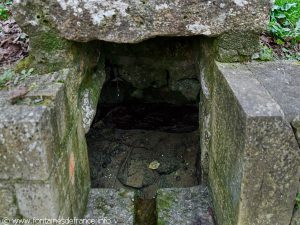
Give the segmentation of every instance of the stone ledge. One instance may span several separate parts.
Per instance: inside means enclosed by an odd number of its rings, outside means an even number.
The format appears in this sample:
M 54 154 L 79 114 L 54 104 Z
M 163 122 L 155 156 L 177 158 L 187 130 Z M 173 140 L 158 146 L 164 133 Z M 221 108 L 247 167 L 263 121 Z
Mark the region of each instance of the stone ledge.
M 252 72 L 247 69 L 248 65 L 238 64 L 224 64 L 218 63 L 217 65 L 220 72 L 227 82 L 234 94 L 234 95 L 244 111 L 245 115 L 250 118 L 251 117 L 275 116 L 282 117 L 283 114 L 279 105 L 272 97 L 265 88 L 261 85 L 259 81 L 252 76 Z
M 234 72 L 245 75 L 246 73 L 249 78 L 247 79 L 256 79 L 256 83 L 262 86 L 277 103 L 283 111 L 284 115 L 288 122 L 290 122 L 296 118 L 300 116 L 300 103 L 299 99 L 300 95 L 300 64 L 295 61 L 275 61 L 273 62 L 267 62 L 261 63 L 257 62 L 246 64 L 231 64 L 230 68 L 233 78 L 231 79 L 239 79 L 239 76 L 234 76 Z M 228 68 L 230 66 L 225 66 Z
M 195 186 L 197 187 L 185 188 L 170 188 L 162 189 L 158 190 L 157 197 L 158 224 L 169 225 L 179 224 L 182 225 L 191 225 L 195 224 L 208 225 L 214 225 L 212 205 L 211 201 L 207 187 L 203 186 Z
M 97 222 L 94 224 L 113 224 L 134 225 L 134 192 L 124 191 L 126 190 L 102 189 L 91 189 L 88 202 L 86 215 L 85 215 L 84 219 L 93 219 Z M 106 220 L 106 222 L 103 221 Z

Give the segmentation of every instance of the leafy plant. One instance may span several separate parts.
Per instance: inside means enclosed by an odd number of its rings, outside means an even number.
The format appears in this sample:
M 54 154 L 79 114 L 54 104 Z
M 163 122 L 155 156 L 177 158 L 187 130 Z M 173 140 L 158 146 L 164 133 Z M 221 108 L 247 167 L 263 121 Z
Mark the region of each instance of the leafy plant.
M 5 5 L 1 4 L 0 5 L 0 20 L 7 20 L 9 17 L 9 10 L 7 9 Z
M 282 45 L 287 41 L 291 41 L 292 43 L 296 43 L 300 41 L 300 0 L 277 0 L 272 10 L 270 19 L 269 28 L 269 32 L 273 35 L 275 39 L 277 44 Z
M 270 61 L 274 59 L 274 56 L 273 49 L 266 46 L 262 46 L 259 54 L 257 58 L 258 59 L 262 61 Z
M 18 74 L 18 77 L 17 75 L 13 83 L 16 85 L 17 84 L 21 81 L 25 80 L 27 77 L 31 76 L 34 70 L 35 69 L 31 68 L 28 70 L 22 70 L 20 74 Z
M 279 59 L 300 60 L 300 0 L 275 0 L 275 3 L 271 12 L 270 17 L 270 21 L 268 27 L 268 32 L 262 34 L 260 39 L 262 46 L 260 53 L 256 55 L 254 59 L 267 60 L 274 59 Z
M 24 79 L 29 76 L 31 75 L 34 70 L 34 68 L 30 68 L 29 70 L 23 70 L 22 69 L 21 74 Z
M 3 74 L 1 75 L 0 76 L 0 87 L 3 87 L 14 78 L 15 74 L 14 71 L 10 70 L 5 70 Z
M 0 0 L 0 20 L 7 20 L 10 16 L 10 12 L 8 8 L 8 6 L 12 4 L 13 2 L 13 0 Z
M 1 75 L 0 73 L 0 88 L 11 85 L 16 85 L 20 83 L 20 82 L 24 80 L 28 77 L 31 76 L 34 70 L 35 69 L 31 68 L 27 70 L 22 70 L 20 74 L 16 74 L 13 70 L 9 69 L 4 71 L 5 72 Z

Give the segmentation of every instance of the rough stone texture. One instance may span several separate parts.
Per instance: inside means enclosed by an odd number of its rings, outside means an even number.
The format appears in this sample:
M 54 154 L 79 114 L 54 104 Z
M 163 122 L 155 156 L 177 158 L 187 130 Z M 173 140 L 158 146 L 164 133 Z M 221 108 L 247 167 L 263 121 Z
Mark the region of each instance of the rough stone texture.
M 98 99 L 99 99 L 106 76 L 106 74 L 104 68 L 105 67 L 104 63 L 104 59 L 102 56 L 97 65 L 99 69 L 97 69 L 95 73 L 88 77 L 83 80 L 79 91 L 80 92 L 79 101 L 79 105 L 81 106 L 83 125 L 86 134 L 88 132 L 95 116 L 98 103 Z
M 246 67 L 252 74 L 270 94 L 276 101 L 280 106 L 284 113 L 286 119 L 290 122 L 300 117 L 300 103 L 299 99 L 300 93 L 300 66 L 298 62 L 284 61 L 277 62 L 253 63 Z
M 33 108 L 26 106 L 13 106 L 9 107 L 5 107 L 1 108 L 0 121 L 0 179 L 7 179 L 11 178 L 16 179 L 20 178 L 34 180 L 44 180 L 48 178 L 52 167 L 54 147 L 53 144 L 54 139 L 53 132 L 53 128 L 51 124 L 51 119 L 49 111 L 45 106 L 38 106 Z
M 31 42 L 31 51 L 29 56 L 18 63 L 14 69 L 18 73 L 23 70 L 35 69 L 32 75 L 23 80 L 19 86 L 12 85 L 1 90 L 0 101 L 0 190 L 8 188 L 1 188 L 2 183 L 9 183 L 12 187 L 8 189 L 14 198 L 14 204 L 6 203 L 0 211 L 0 215 L 6 215 L 9 210 L 12 217 L 63 218 L 77 217 L 81 219 L 84 214 L 90 187 L 90 179 L 85 134 L 88 130 L 95 111 L 102 86 L 105 78 L 103 57 L 95 43 L 78 43 L 70 42 L 59 37 L 49 24 L 39 8 L 38 1 L 31 1 L 32 9 L 38 10 L 38 15 L 34 15 L 35 19 L 39 20 L 39 26 L 28 26 Z M 29 92 L 13 104 L 10 100 L 11 96 L 10 90 L 17 90 L 20 86 L 25 86 Z M 7 195 L 3 202 L 11 198 Z M 24 23 L 26 29 L 25 23 L 31 24 L 32 20 Z M 2 160 L 3 156 L 8 160 Z
M 300 210 L 297 210 L 294 214 L 293 218 L 290 225 L 300 225 Z
M 105 43 L 102 48 L 105 55 L 107 64 L 106 67 L 108 78 L 111 82 L 103 89 L 102 95 L 106 103 L 112 103 L 126 101 L 133 98 L 148 102 L 167 102 L 179 104 L 184 104 L 196 101 L 199 93 L 200 86 L 197 74 L 195 56 L 198 51 L 194 44 L 198 38 L 163 38 L 159 37 L 135 45 L 129 44 L 117 44 Z
M 211 144 L 211 137 L 212 131 L 211 127 L 212 121 L 212 93 L 214 82 L 214 76 L 208 76 L 208 74 L 213 74 L 213 69 L 215 65 L 213 58 L 214 58 L 214 52 L 212 51 L 214 43 L 213 40 L 204 39 L 200 41 L 199 48 L 200 52 L 196 59 L 198 63 L 197 67 L 201 86 L 199 98 L 200 98 L 199 105 L 199 123 L 200 143 L 201 157 L 200 161 L 201 169 L 201 177 L 203 183 L 208 183 L 209 163 L 209 151 Z
M 235 30 L 246 31 L 253 31 L 258 33 L 264 29 L 267 23 L 270 6 L 270 1 L 248 0 L 232 0 L 212 1 L 178 0 L 171 2 L 162 0 L 158 1 L 150 0 L 108 0 L 92 1 L 88 0 L 80 1 L 69 1 L 63 0 L 49 1 L 32 1 L 18 0 L 15 9 L 15 17 L 22 27 L 32 27 L 34 29 L 46 21 L 59 30 L 61 36 L 69 40 L 82 41 L 88 41 L 97 39 L 106 41 L 126 43 L 133 42 L 137 42 L 151 37 L 160 36 L 187 36 L 196 35 L 217 36 L 227 31 Z
M 130 192 L 122 189 L 121 190 L 107 189 L 91 189 L 88 202 L 86 216 L 85 214 L 84 219 L 91 220 L 91 219 L 95 221 L 94 225 L 95 224 L 111 224 L 134 225 L 134 192 Z
M 61 150 L 58 146 L 60 139 L 57 135 L 62 133 L 58 131 L 56 118 L 57 112 L 65 113 L 63 106 L 58 112 L 52 100 L 62 99 L 64 95 L 63 86 L 60 82 L 66 79 L 66 76 L 70 74 L 70 70 L 64 70 L 57 73 L 45 75 L 38 77 L 31 77 L 24 81 L 22 85 L 28 87 L 29 91 L 25 98 L 19 100 L 16 104 L 12 104 L 9 100 L 10 96 L 9 91 L 2 91 L 8 93 L 1 107 L 3 119 L 1 119 L 2 127 L 0 133 L 2 138 L 1 143 L 1 156 L 8 160 L 1 160 L 4 173 L 7 177 L 1 179 L 5 179 L 13 185 L 16 192 L 14 195 L 14 201 L 18 206 L 18 216 L 23 216 L 29 218 L 42 218 L 46 217 L 51 218 L 57 218 L 60 209 L 59 194 L 58 195 L 60 186 L 53 180 L 52 172 L 56 165 L 56 161 L 60 159 Z
M 298 116 L 296 117 L 292 120 L 292 123 L 291 123 L 294 129 L 295 134 L 298 141 L 300 147 L 300 116 Z
M 173 224 L 188 225 L 200 224 L 203 225 L 214 225 L 213 213 L 211 201 L 207 187 L 203 186 L 195 186 L 197 187 L 185 188 L 174 188 L 160 189 L 157 194 L 157 205 L 158 221 L 158 225 L 175 225 Z
M 38 184 L 31 183 L 27 184 L 16 184 L 16 191 L 20 213 L 23 216 L 27 218 L 58 218 L 60 207 L 59 202 L 59 198 L 58 200 L 59 195 L 57 192 L 56 187 L 48 184 Z
M 282 110 L 287 121 L 290 122 L 294 130 L 295 135 L 300 147 L 300 103 L 299 99 L 300 93 L 300 66 L 298 62 L 282 61 L 280 62 L 254 63 L 247 67 L 246 69 L 250 71 L 255 78 L 261 83 L 272 96 L 280 106 Z M 296 211 L 293 220 L 292 224 L 300 224 L 299 211 Z M 300 184 L 298 186 L 300 189 Z
M 15 203 L 15 199 L 14 192 L 8 188 L 5 188 L 3 184 L 2 186 L 0 183 L 0 203 L 1 201 L 0 210 L 0 218 L 12 218 L 16 216 L 17 212 L 17 207 Z
M 217 61 L 222 62 L 239 62 L 250 61 L 254 54 L 260 51 L 260 34 L 248 32 L 228 32 L 216 38 L 214 42 L 214 47 L 216 56 L 215 57 Z
M 219 224 L 262 225 L 276 224 L 281 225 L 289 224 L 293 211 L 294 201 L 299 183 L 299 162 L 300 151 L 291 127 L 284 111 L 284 107 L 280 108 L 280 101 L 275 98 L 269 88 L 263 85 L 262 78 L 256 78 L 271 68 L 269 64 L 224 64 L 218 63 L 210 68 L 204 68 L 201 80 L 203 89 L 203 95 L 207 97 L 206 108 L 211 121 L 208 131 L 210 132 L 210 144 L 207 152 L 209 160 L 209 181 L 212 193 L 216 215 Z M 291 70 L 297 74 L 298 66 Z M 255 71 L 251 69 L 260 66 L 265 69 L 260 68 Z
M 82 93 L 89 91 L 91 93 L 89 102 L 97 103 L 103 81 L 104 65 L 100 63 L 97 71 L 91 72 L 85 67 L 70 68 L 49 74 L 36 76 L 32 75 L 22 82 L 22 86 L 28 87 L 29 92 L 14 104 L 9 100 L 11 93 L 7 90 L 2 90 L 1 103 L 0 138 L 1 136 L 0 154 L 3 159 L 0 164 L 1 170 L 1 179 L 5 179 L 9 183 L 13 184 L 14 188 L 10 189 L 11 195 L 6 191 L 1 197 L 4 203 L 4 208 L 0 210 L 1 215 L 9 214 L 13 217 L 20 216 L 28 218 L 57 218 L 82 217 L 85 209 L 90 186 L 90 179 L 87 152 L 87 146 L 85 140 L 84 120 L 85 112 L 80 106 Z M 0 186 L 0 191 L 6 190 Z M 77 76 L 75 81 L 73 76 Z M 96 103 L 92 107 L 96 107 Z

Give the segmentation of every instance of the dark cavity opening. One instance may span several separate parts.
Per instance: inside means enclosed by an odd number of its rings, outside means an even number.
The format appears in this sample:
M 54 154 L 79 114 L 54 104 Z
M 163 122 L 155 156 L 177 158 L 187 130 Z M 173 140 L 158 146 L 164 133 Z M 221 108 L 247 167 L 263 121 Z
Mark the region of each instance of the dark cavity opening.
M 104 43 L 102 47 L 105 56 L 106 80 L 101 93 L 96 116 L 87 137 L 92 184 L 92 188 L 122 188 L 134 190 L 137 196 L 135 200 L 136 210 L 136 224 L 144 224 L 151 225 L 156 223 L 155 200 L 156 191 L 161 188 L 180 187 L 190 187 L 200 184 L 200 167 L 199 163 L 200 153 L 198 125 L 199 121 L 198 114 L 199 91 L 200 87 L 195 59 L 198 52 L 194 52 L 194 38 L 157 38 L 138 44 L 120 44 Z

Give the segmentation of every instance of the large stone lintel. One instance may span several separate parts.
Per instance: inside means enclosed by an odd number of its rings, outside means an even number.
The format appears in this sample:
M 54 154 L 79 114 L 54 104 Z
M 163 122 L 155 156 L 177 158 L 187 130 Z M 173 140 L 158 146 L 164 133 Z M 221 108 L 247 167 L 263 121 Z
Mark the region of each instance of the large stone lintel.
M 270 1 L 248 0 L 197 1 L 193 0 L 160 1 L 148 0 L 141 1 L 123 0 L 103 0 L 95 1 L 85 0 L 81 1 L 51 0 L 44 1 L 32 0 L 31 1 L 19 0 L 16 5 L 13 11 L 18 22 L 31 36 L 38 34 L 38 30 L 43 31 L 42 27 L 49 22 L 51 25 L 59 30 L 61 36 L 67 39 L 77 41 L 90 41 L 95 39 L 122 43 L 134 43 L 157 36 L 183 36 L 202 35 L 214 37 L 226 32 L 234 30 L 258 33 L 265 29 L 269 17 Z

